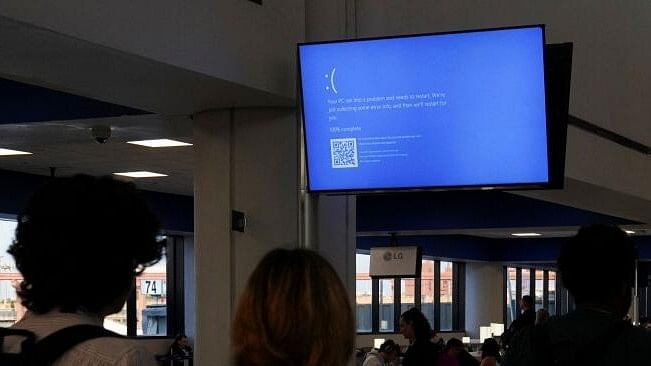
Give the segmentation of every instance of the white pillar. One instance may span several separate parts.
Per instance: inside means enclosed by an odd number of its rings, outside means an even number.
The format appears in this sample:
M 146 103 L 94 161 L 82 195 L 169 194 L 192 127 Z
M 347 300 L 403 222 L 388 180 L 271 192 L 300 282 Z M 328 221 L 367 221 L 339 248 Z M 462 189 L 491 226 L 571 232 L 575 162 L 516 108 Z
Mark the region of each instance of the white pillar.
M 195 263 L 194 269 L 195 295 L 195 361 L 197 365 L 227 365 L 229 361 L 230 341 L 230 326 L 233 301 L 232 294 L 232 247 L 230 225 L 231 201 L 231 141 L 232 111 L 224 110 L 199 114 L 194 117 L 194 223 L 195 239 L 194 243 Z
M 194 173 L 195 203 L 194 279 L 195 283 L 195 356 L 197 365 L 228 365 L 230 357 L 230 338 L 231 322 L 237 307 L 237 300 L 258 260 L 275 247 L 297 247 L 297 147 L 295 111 L 287 108 L 258 108 L 217 111 L 198 114 L 194 119 L 195 169 Z M 231 210 L 241 211 L 246 215 L 247 225 L 244 233 L 231 231 Z
M 500 263 L 480 262 L 467 262 L 466 267 L 465 304 L 465 326 L 467 334 L 473 338 L 479 338 L 479 326 L 488 326 L 491 322 L 496 323 L 503 323 L 503 299 L 504 295 L 503 272 L 503 267 Z

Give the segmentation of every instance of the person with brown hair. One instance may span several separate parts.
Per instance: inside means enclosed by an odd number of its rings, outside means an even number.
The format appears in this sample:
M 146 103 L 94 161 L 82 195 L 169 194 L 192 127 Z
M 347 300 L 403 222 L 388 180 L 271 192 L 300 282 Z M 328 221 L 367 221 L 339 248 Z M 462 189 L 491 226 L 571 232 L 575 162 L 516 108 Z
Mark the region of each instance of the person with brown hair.
M 355 336 L 352 311 L 345 288 L 331 265 L 317 253 L 301 249 L 288 250 L 284 249 L 275 249 L 266 255 L 257 266 L 249 279 L 239 301 L 232 328 L 233 359 L 237 366 L 338 366 L 345 365 L 352 356 Z

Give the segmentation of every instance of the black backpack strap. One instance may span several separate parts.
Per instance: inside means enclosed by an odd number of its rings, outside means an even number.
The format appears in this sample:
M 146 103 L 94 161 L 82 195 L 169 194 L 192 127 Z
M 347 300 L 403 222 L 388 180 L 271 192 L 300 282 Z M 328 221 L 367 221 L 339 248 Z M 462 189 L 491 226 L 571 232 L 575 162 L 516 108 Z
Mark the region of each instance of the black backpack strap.
M 106 337 L 116 337 L 123 338 L 123 336 L 105 329 L 101 326 L 89 325 L 77 325 L 64 328 L 49 335 L 36 343 L 30 351 L 30 365 L 50 365 L 59 358 L 66 352 L 75 346 L 85 341 L 97 338 Z
M 2 351 L 4 344 L 5 337 L 12 336 L 16 336 L 24 338 L 21 344 L 21 350 L 30 349 L 34 345 L 36 337 L 34 333 L 30 331 L 22 329 L 10 328 L 0 328 L 0 352 Z

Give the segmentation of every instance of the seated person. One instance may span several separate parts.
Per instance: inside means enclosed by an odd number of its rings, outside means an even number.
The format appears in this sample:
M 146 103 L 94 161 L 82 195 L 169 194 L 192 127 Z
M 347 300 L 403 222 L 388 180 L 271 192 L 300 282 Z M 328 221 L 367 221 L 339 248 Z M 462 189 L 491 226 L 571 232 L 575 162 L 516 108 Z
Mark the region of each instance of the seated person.
M 355 337 L 353 316 L 347 293 L 340 279 L 330 264 L 316 252 L 302 249 L 274 249 L 263 258 L 252 273 L 240 298 L 232 328 L 233 359 L 235 366 L 345 366 L 352 357 Z
M 445 347 L 444 351 L 439 358 L 439 366 L 447 365 L 470 366 L 478 366 L 479 362 L 471 355 L 463 344 L 462 341 L 456 338 L 450 338 L 447 343 Z
M 383 366 L 387 364 L 393 364 L 396 359 L 397 361 L 399 354 L 399 347 L 393 340 L 387 340 L 380 346 L 379 350 L 374 349 L 367 353 L 366 357 L 363 363 L 363 366 Z
M 480 366 L 497 366 L 502 361 L 501 356 L 499 351 L 500 347 L 496 340 L 492 338 L 486 338 L 481 348 L 481 362 Z
M 120 311 L 134 285 L 135 277 L 161 258 L 164 242 L 157 239 L 159 232 L 158 222 L 132 184 L 115 181 L 109 177 L 97 178 L 79 175 L 74 177 L 52 179 L 30 199 L 25 210 L 19 215 L 15 241 L 9 249 L 23 278 L 18 293 L 28 311 L 12 328 L 34 332 L 37 341 L 63 328 L 84 324 L 102 326 L 104 317 Z M 133 340 L 115 337 L 104 337 L 85 341 L 71 348 L 55 361 L 53 365 L 134 366 L 157 365 L 152 354 Z M 17 353 L 21 351 L 20 337 L 9 336 L 5 339 L 3 352 Z

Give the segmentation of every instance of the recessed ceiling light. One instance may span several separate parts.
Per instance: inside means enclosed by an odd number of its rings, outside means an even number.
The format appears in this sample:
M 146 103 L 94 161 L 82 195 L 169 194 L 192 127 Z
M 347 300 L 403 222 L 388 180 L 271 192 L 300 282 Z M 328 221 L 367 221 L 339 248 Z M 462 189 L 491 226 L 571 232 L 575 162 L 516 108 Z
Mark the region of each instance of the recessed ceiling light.
M 15 150 L 0 148 L 0 156 L 22 155 L 29 155 L 33 154 L 31 152 L 27 152 Z
M 145 171 L 136 171 L 132 172 L 128 172 L 112 173 L 115 175 L 128 177 L 135 178 L 140 178 L 159 177 L 163 177 L 167 176 L 166 174 L 162 174 L 153 172 Z
M 630 235 L 635 234 L 635 231 L 631 230 L 624 230 L 626 233 Z
M 510 234 L 513 236 L 520 237 L 535 237 L 543 235 L 539 233 L 529 232 L 525 232 L 523 233 L 514 233 Z
M 174 140 L 168 139 L 154 139 L 152 140 L 129 141 L 126 143 L 154 148 L 167 147 L 188 146 L 192 146 L 192 144 Z

